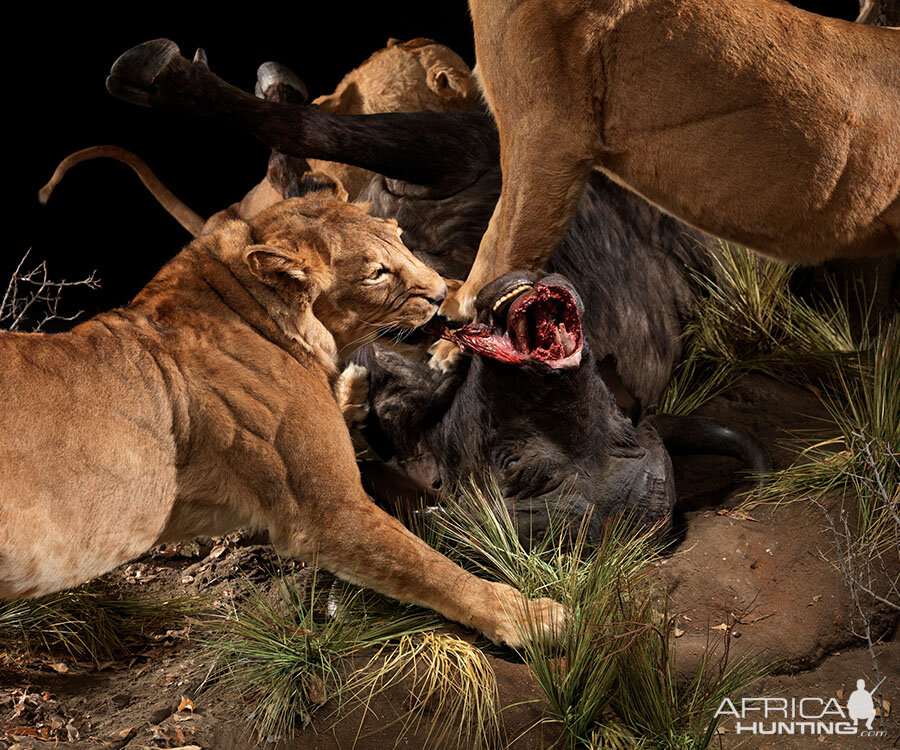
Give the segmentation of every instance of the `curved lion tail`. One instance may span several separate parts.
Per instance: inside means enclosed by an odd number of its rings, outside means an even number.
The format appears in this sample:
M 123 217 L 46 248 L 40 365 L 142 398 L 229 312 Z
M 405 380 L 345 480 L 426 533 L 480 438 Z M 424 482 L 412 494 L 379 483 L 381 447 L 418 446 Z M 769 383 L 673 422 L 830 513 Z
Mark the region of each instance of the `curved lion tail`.
M 174 218 L 194 237 L 199 236 L 205 224 L 205 220 L 181 201 L 164 185 L 144 161 L 128 150 L 113 145 L 101 145 L 83 149 L 71 154 L 60 162 L 49 181 L 40 189 L 38 196 L 41 204 L 45 205 L 53 191 L 69 169 L 81 162 L 97 158 L 110 158 L 125 164 L 133 169 L 145 186 L 164 209 Z

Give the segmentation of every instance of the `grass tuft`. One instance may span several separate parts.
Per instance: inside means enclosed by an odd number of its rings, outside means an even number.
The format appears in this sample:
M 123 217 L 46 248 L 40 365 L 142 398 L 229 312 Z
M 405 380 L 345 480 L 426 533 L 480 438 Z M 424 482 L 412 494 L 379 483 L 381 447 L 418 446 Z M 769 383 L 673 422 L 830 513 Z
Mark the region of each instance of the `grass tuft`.
M 29 652 L 38 649 L 54 652 L 63 651 L 73 658 L 110 659 L 131 653 L 136 642 L 143 642 L 149 634 L 157 632 L 189 615 L 197 613 L 203 606 L 200 599 L 186 597 L 163 600 L 148 596 L 125 598 L 112 598 L 90 584 L 78 588 L 35 599 L 6 601 L 0 600 L 0 640 L 20 647 Z
M 697 675 L 685 685 L 677 683 L 672 619 L 653 608 L 655 590 L 648 565 L 660 555 L 659 529 L 642 527 L 629 518 L 609 519 L 596 546 L 587 545 L 587 518 L 575 529 L 551 518 L 552 533 L 527 550 L 522 546 L 495 482 L 487 482 L 487 489 L 465 486 L 440 516 L 434 516 L 447 553 L 480 575 L 516 586 L 531 596 L 550 596 L 566 605 L 569 615 L 558 644 L 548 647 L 526 645 L 521 653 L 550 703 L 551 720 L 562 727 L 564 743 L 569 747 L 624 748 L 708 748 L 718 722 L 713 715 L 723 697 L 740 693 L 763 672 L 755 661 L 731 661 L 726 650 L 716 659 L 711 648 Z M 526 624 L 525 643 L 538 643 L 539 623 Z
M 436 620 L 430 613 L 418 611 L 386 617 L 370 614 L 365 591 L 356 587 L 340 588 L 338 594 L 324 590 L 315 572 L 309 586 L 300 586 L 293 578 L 283 575 L 275 579 L 275 592 L 270 595 L 251 585 L 247 599 L 211 625 L 204 642 L 215 659 L 214 677 L 220 685 L 236 689 L 245 699 L 250 709 L 248 718 L 261 738 L 290 737 L 297 725 L 306 726 L 320 707 L 331 701 L 339 708 L 344 698 L 345 661 L 365 648 L 384 646 L 387 642 L 433 628 Z
M 396 646 L 382 648 L 364 668 L 349 676 L 347 688 L 368 712 L 373 696 L 399 683 L 408 686 L 410 708 L 398 719 L 399 728 L 396 739 L 398 745 L 411 731 L 419 735 L 424 731 L 423 747 L 444 747 L 451 746 L 489 750 L 506 746 L 498 689 L 495 675 L 485 655 L 476 645 L 447 633 L 426 632 L 421 634 L 403 636 Z
M 900 547 L 900 316 L 894 316 L 874 337 L 869 348 L 835 366 L 830 387 L 822 397 L 833 426 L 833 435 L 801 450 L 798 460 L 789 468 L 775 473 L 751 500 L 778 502 L 807 498 L 821 503 L 826 496 L 835 494 L 842 499 L 852 495 L 858 499 L 857 533 L 860 541 L 875 551 Z
M 719 241 L 712 256 L 713 268 L 709 273 L 695 275 L 704 295 L 684 331 L 684 356 L 658 406 L 658 411 L 687 415 L 732 386 L 740 374 L 751 372 L 807 383 L 812 376 L 826 375 L 838 363 L 866 346 L 866 334 L 854 335 L 850 315 L 837 289 L 831 286 L 821 300 L 810 302 L 795 295 L 790 288 L 790 279 L 797 267 L 767 260 L 742 247 Z M 861 318 L 868 319 L 868 307 L 860 303 Z

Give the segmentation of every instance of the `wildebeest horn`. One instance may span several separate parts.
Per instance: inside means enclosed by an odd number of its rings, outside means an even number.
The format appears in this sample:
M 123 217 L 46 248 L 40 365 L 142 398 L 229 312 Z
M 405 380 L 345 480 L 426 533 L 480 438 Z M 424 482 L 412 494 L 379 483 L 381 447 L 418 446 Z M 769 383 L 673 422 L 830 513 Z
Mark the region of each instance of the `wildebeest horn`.
M 265 62 L 259 66 L 257 73 L 257 82 L 255 88 L 255 93 L 257 97 L 268 100 L 288 104 L 304 104 L 308 99 L 308 91 L 306 86 L 297 74 L 286 66 L 275 62 Z
M 198 47 L 195 52 L 192 62 L 201 64 L 205 65 L 209 67 L 208 57 L 206 51 L 202 48 Z
M 647 417 L 647 421 L 656 429 L 670 455 L 689 455 L 700 454 L 729 456 L 741 460 L 749 470 L 756 472 L 769 472 L 773 468 L 771 458 L 766 448 L 753 436 L 741 429 L 710 418 L 693 416 L 681 416 L 662 414 Z

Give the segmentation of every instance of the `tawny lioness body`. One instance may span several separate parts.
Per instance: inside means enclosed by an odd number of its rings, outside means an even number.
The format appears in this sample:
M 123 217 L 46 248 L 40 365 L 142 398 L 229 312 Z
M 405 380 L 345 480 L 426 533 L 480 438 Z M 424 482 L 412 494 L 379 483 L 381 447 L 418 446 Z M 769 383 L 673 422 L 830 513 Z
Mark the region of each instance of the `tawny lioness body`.
M 539 269 L 558 246 L 591 169 L 598 169 L 675 216 L 707 232 L 737 242 L 775 258 L 806 263 L 889 252 L 900 247 L 900 30 L 853 24 L 808 13 L 778 0 L 723 2 L 705 0 L 470 0 L 479 76 L 500 133 L 503 190 L 467 282 L 444 303 L 443 312 L 455 318 L 470 318 L 475 295 L 486 282 L 513 268 Z
M 396 223 L 373 218 L 363 209 L 319 192 L 271 206 L 251 221 L 232 221 L 196 240 L 169 262 L 129 305 L 95 317 L 65 333 L 51 335 L 2 333 L 0 342 L 0 597 L 30 597 L 69 587 L 101 574 L 159 544 L 248 526 L 265 529 L 280 553 L 317 562 L 344 578 L 402 600 L 420 604 L 482 631 L 495 642 L 519 643 L 525 600 L 516 590 L 472 576 L 435 551 L 372 503 L 362 488 L 351 441 L 333 390 L 342 391 L 337 366 L 342 356 L 383 329 L 418 327 L 432 316 L 447 290 L 444 281 L 403 247 Z M 528 606 L 549 632 L 560 623 L 564 610 L 550 600 L 536 600 Z

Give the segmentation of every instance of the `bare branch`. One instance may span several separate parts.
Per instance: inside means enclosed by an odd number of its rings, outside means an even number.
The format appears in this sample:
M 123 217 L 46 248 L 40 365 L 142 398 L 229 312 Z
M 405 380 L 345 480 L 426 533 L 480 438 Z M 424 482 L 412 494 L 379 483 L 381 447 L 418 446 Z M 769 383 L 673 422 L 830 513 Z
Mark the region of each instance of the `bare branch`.
M 847 520 L 846 510 L 841 509 L 838 520 L 819 500 L 812 499 L 813 503 L 819 507 L 826 519 L 826 531 L 830 533 L 833 550 L 833 557 L 820 552 L 821 557 L 832 565 L 841 575 L 851 597 L 861 629 L 851 620 L 850 633 L 865 642 L 869 653 L 878 690 L 878 704 L 884 706 L 878 658 L 875 648 L 881 638 L 873 638 L 872 628 L 875 610 L 871 603 L 863 600 L 865 596 L 900 612 L 900 593 L 897 579 L 890 579 L 883 559 L 862 549 Z M 889 582 L 887 597 L 875 593 L 875 578 L 886 576 Z M 885 728 L 884 711 L 880 711 L 881 730 Z M 879 570 L 875 570 L 876 560 Z
M 42 261 L 29 270 L 25 270 L 30 248 L 23 256 L 9 280 L 0 305 L 0 330 L 21 331 L 29 320 L 37 320 L 29 329 L 35 332 L 43 331 L 45 326 L 52 321 L 73 321 L 81 315 L 82 310 L 69 315 L 60 310 L 64 290 L 72 287 L 97 288 L 101 285 L 94 271 L 87 278 L 76 281 L 55 281 L 50 278 L 46 262 Z

